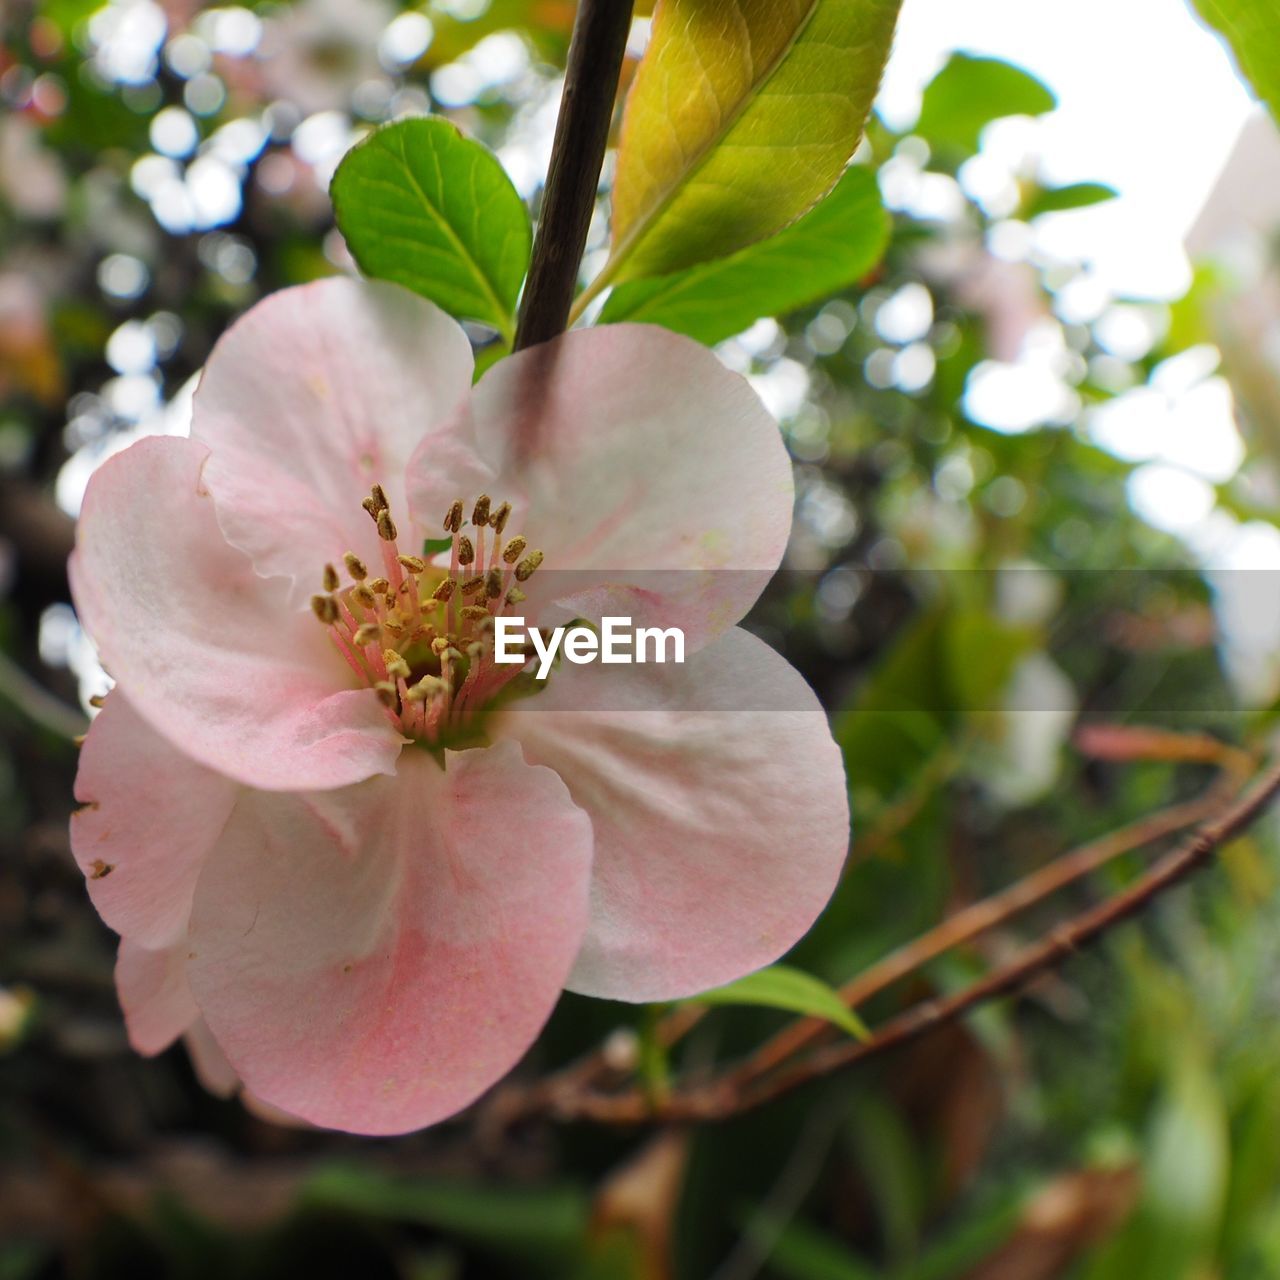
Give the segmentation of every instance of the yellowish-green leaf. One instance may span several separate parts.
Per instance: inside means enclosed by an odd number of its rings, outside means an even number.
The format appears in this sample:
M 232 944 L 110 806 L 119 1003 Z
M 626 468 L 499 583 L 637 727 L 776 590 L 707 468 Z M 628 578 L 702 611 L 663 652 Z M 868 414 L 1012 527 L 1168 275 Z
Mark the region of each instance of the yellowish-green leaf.
M 601 281 L 621 281 L 673 272 L 732 252 L 776 232 L 801 215 L 834 185 L 859 141 L 888 53 L 901 0 L 662 0 L 656 9 L 651 38 L 626 104 L 613 197 L 613 248 Z
M 1280 0 L 1193 0 L 1194 6 L 1205 20 L 1225 38 L 1231 49 L 1241 72 L 1261 99 L 1266 103 L 1275 119 L 1280 123 Z
M 892 222 L 883 206 L 874 174 L 867 167 L 850 167 L 832 192 L 806 215 L 777 234 L 733 254 L 671 275 L 624 283 L 613 290 L 600 316 L 603 323 L 625 320 L 660 324 L 711 345 L 747 328 L 760 317 L 783 315 L 855 283 L 878 264 L 888 244 Z
M 816 976 L 785 965 L 775 964 L 723 986 L 692 997 L 691 1003 L 719 1005 L 739 1005 L 774 1008 L 827 1020 L 861 1041 L 869 1038 L 870 1033 L 860 1018 L 845 1005 L 836 991 Z

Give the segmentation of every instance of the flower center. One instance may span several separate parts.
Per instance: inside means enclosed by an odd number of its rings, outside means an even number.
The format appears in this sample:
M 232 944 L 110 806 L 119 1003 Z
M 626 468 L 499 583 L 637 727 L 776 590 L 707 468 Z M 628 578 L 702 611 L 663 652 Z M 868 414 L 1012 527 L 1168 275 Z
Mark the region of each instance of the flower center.
M 383 575 L 371 577 L 368 566 L 352 552 L 343 557 L 349 584 L 330 563 L 323 570 L 324 593 L 311 597 L 311 608 L 361 682 L 374 689 L 391 719 L 404 734 L 436 746 L 466 738 L 477 731 L 479 717 L 524 670 L 523 665 L 494 662 L 494 619 L 526 598 L 521 586 L 542 563 L 542 551 L 528 551 L 524 536 L 504 537 L 511 503 L 494 507 L 488 494 L 476 498 L 468 525 L 462 500 L 455 501 L 444 515 L 443 528 L 449 536 L 449 565 L 435 562 L 445 553 L 440 546 L 429 559 L 399 551 L 398 532 L 382 487 L 376 484 L 362 504 L 376 525 L 383 553 Z

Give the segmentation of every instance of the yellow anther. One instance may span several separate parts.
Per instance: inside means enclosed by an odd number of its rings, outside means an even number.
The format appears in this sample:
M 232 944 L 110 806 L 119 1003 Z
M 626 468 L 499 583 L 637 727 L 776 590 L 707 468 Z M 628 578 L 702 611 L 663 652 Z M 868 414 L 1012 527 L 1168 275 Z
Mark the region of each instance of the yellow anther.
M 311 597 L 310 603 L 314 614 L 321 622 L 327 625 L 332 625 L 338 620 L 339 612 L 337 602 L 329 595 L 316 595 Z
M 463 504 L 461 500 L 455 500 L 451 505 L 446 513 L 443 523 L 444 530 L 450 532 L 456 532 L 461 528 L 463 512 Z
M 525 536 L 517 535 L 507 542 L 502 550 L 502 559 L 508 564 L 513 564 L 519 559 L 527 544 Z
M 351 577 L 358 582 L 362 582 L 367 578 L 368 571 L 366 566 L 362 560 L 352 552 L 346 552 L 343 558 L 345 566 Z
M 490 599 L 496 599 L 501 595 L 503 583 L 503 572 L 495 566 L 486 574 L 485 588 L 486 596 Z
M 446 578 L 437 585 L 432 594 L 432 598 L 440 603 L 447 602 L 452 596 L 456 587 L 456 580 L 450 578 Z
M 504 530 L 512 509 L 510 502 L 504 502 L 491 514 L 489 522 L 496 532 L 500 536 Z
M 389 505 L 384 489 L 381 485 L 376 483 L 372 486 L 371 493 L 371 498 L 375 505 L 378 511 L 384 511 L 388 509 Z
M 516 586 L 512 586 L 507 593 L 505 598 L 505 602 L 510 605 L 517 605 L 524 602 L 527 598 L 526 593 Z
M 352 639 L 356 645 L 363 648 L 368 645 L 380 642 L 382 635 L 382 629 L 377 623 L 366 623 L 357 628 Z
M 390 590 L 390 584 L 388 579 L 384 577 L 378 577 L 369 582 L 368 586 L 371 591 L 377 595 L 384 595 Z
M 402 635 L 406 628 L 406 621 L 398 609 L 391 609 L 382 621 L 383 629 L 395 636 Z
M 408 701 L 415 702 L 424 701 L 437 695 L 444 687 L 443 681 L 430 675 L 425 675 L 416 683 L 407 689 L 405 697 Z
M 450 645 L 450 639 L 446 636 L 437 636 L 431 643 L 431 648 L 433 653 L 438 656 L 443 655 Z
M 377 516 L 377 529 L 379 537 L 383 540 L 389 542 L 394 542 L 398 535 L 396 526 L 390 515 L 389 510 L 384 507 Z
M 375 522 L 377 522 L 379 511 L 377 504 L 372 497 L 367 497 L 362 500 L 361 505 Z
M 490 616 L 488 607 L 480 605 L 469 605 L 463 607 L 460 611 L 461 617 L 466 620 L 473 621 Z
M 105 703 L 105 695 L 96 694 L 91 696 L 88 700 L 90 706 L 96 709 L 100 709 Z
M 396 685 L 389 681 L 379 681 L 373 686 L 380 702 L 388 708 L 394 707 L 398 700 L 398 691 Z
M 463 582 L 460 587 L 460 591 L 464 596 L 473 594 L 483 588 L 485 583 L 485 575 L 478 575 Z
M 372 590 L 365 583 L 360 583 L 352 590 L 352 596 L 354 600 L 364 607 L 370 609 L 375 608 L 376 598 Z
M 407 679 L 410 674 L 410 668 L 408 664 L 400 654 L 394 650 L 387 649 L 383 651 L 383 660 L 389 677 Z
M 323 587 L 326 592 L 334 592 L 340 587 L 340 579 L 336 568 L 331 564 L 325 564 L 323 572 Z
M 401 554 L 397 556 L 397 560 L 405 569 L 414 574 L 419 574 L 425 571 L 427 566 L 425 561 L 418 557 L 410 555 Z
M 473 510 L 472 519 L 473 526 L 482 527 L 488 523 L 490 512 L 490 496 L 482 493 L 476 500 Z
M 467 566 L 475 560 L 475 548 L 469 537 L 462 535 L 458 540 L 457 558 L 460 565 Z
M 544 553 L 539 550 L 535 550 L 517 564 L 515 572 L 516 579 L 521 582 L 526 581 L 540 565 L 544 558 Z

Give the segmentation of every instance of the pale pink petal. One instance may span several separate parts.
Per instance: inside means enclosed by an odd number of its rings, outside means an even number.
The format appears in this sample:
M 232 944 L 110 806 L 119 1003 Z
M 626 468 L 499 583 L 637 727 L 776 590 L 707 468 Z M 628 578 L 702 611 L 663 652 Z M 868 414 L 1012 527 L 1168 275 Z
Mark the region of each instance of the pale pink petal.
M 453 498 L 469 500 L 482 485 L 494 500 L 514 504 L 506 535 L 521 534 L 545 554 L 544 567 L 529 581 L 526 613 L 540 618 L 551 600 L 566 600 L 566 613 L 595 618 L 608 611 L 630 614 L 645 625 L 681 625 L 694 648 L 742 618 L 780 562 L 791 525 L 793 494 L 791 467 L 776 423 L 744 379 L 724 368 L 713 354 L 697 343 L 650 325 L 613 325 L 579 331 L 498 362 L 477 385 L 467 410 L 424 440 L 409 465 L 410 501 L 423 522 L 440 521 Z M 591 584 L 623 583 L 598 601 L 586 594 Z
M 118 950 L 115 977 L 118 995 L 124 1015 L 130 1044 L 139 1053 L 153 1055 L 163 1051 L 199 1019 L 199 1013 L 187 983 L 185 942 L 158 949 L 147 949 L 123 937 Z
M 375 481 L 383 485 L 400 528 L 403 551 L 419 550 L 421 533 L 410 528 L 404 496 L 405 463 L 422 436 L 456 408 L 470 390 L 473 366 L 470 344 L 461 327 L 431 303 L 393 284 L 332 278 L 274 293 L 255 306 L 223 335 L 213 350 L 194 398 L 192 437 L 211 448 L 204 479 L 215 498 L 220 525 L 231 543 L 249 553 L 259 573 L 293 578 L 293 603 L 302 604 L 320 585 L 320 572 L 326 561 L 338 565 L 347 549 L 380 565 L 380 547 L 373 524 L 360 505 Z
M 69 570 L 75 604 L 106 665 L 140 715 L 190 757 L 239 781 L 266 789 L 335 787 L 393 769 L 401 741 L 369 688 L 358 689 L 352 673 L 312 614 L 288 610 L 280 582 L 257 578 L 247 558 L 224 542 L 200 474 L 208 450 L 194 441 L 153 436 L 103 463 L 88 485 Z
M 407 750 L 394 780 L 375 779 L 344 791 L 307 796 L 245 794 L 200 877 L 192 916 L 190 982 L 210 1030 L 249 1090 L 268 1104 L 319 1125 L 367 1133 L 396 1133 L 422 1127 L 458 1111 L 511 1068 L 537 1036 L 573 963 L 585 927 L 591 850 L 591 826 L 554 773 L 526 765 L 514 743 L 447 755 L 446 771 L 426 751 Z
M 807 931 L 829 899 L 845 861 L 849 836 L 847 793 L 841 757 L 818 701 L 795 669 L 761 641 L 735 628 L 681 665 L 563 667 L 550 677 L 547 690 L 515 703 L 500 729 L 518 738 L 529 761 L 555 768 L 592 821 L 595 835 L 591 923 L 569 987 L 585 994 L 625 1000 L 656 1001 L 685 997 L 736 978 L 778 959 Z
M 107 925 L 146 948 L 161 948 L 184 937 L 196 881 L 205 856 L 221 833 L 239 789 L 235 783 L 188 758 L 140 718 L 117 687 L 94 720 L 80 754 L 74 795 L 83 807 L 71 815 L 71 847 L 78 864 L 86 876 L 91 899 Z
M 184 1041 L 195 1075 L 205 1089 L 216 1096 L 228 1098 L 240 1091 L 240 1080 L 212 1035 L 203 1019 L 198 1017 L 184 1033 Z

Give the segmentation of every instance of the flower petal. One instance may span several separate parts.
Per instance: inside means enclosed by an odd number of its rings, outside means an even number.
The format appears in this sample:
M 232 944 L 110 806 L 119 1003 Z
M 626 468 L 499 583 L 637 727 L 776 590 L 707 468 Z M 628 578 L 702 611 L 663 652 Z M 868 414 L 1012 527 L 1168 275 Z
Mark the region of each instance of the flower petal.
M 200 879 L 192 917 L 190 981 L 209 1028 L 249 1090 L 267 1103 L 316 1124 L 366 1133 L 399 1133 L 424 1126 L 458 1111 L 510 1069 L 530 1045 L 550 1012 L 574 960 L 585 927 L 591 850 L 591 825 L 552 772 L 526 765 L 514 743 L 448 755 L 445 772 L 424 751 L 405 752 L 395 781 L 376 779 L 344 791 L 307 796 L 245 794 Z
M 823 909 L 841 873 L 849 838 L 847 790 L 841 757 L 819 702 L 793 667 L 756 637 L 736 627 L 681 666 L 564 667 L 553 675 L 545 692 L 515 703 L 501 729 L 519 739 L 527 760 L 556 769 L 578 804 L 591 815 L 595 837 L 591 923 L 568 987 L 584 994 L 633 1001 L 657 1001 L 684 997 L 727 982 L 777 959 L 803 935 Z
M 469 392 L 474 365 L 469 341 L 460 326 L 433 304 L 393 284 L 332 278 L 274 293 L 252 308 L 215 345 L 194 398 L 192 436 L 212 450 L 205 474 L 226 539 L 250 555 L 259 574 L 292 577 L 292 603 L 300 606 L 319 587 L 321 568 L 351 550 L 375 565 L 381 563 L 380 542 L 361 504 L 375 481 L 384 485 L 407 550 L 416 550 L 404 498 L 403 478 L 407 460 L 423 434 L 452 412 Z
M 240 1091 L 240 1080 L 210 1032 L 202 1018 L 197 1017 L 184 1034 L 184 1043 L 196 1077 L 207 1091 L 219 1097 L 230 1098 Z
M 401 741 L 369 689 L 354 689 L 354 677 L 313 615 L 288 611 L 278 586 L 255 576 L 247 558 L 224 542 L 200 472 L 208 451 L 196 442 L 168 437 L 145 438 L 106 462 L 93 476 L 86 493 L 69 570 L 75 604 L 106 665 L 140 715 L 188 756 L 237 780 L 265 789 L 334 787 L 393 770 Z
M 565 614 L 597 618 L 604 612 L 629 613 L 642 625 L 682 625 L 692 649 L 742 618 L 782 559 L 792 519 L 793 487 L 791 468 L 776 422 L 743 378 L 729 371 L 702 345 L 657 327 L 621 324 L 582 330 L 498 362 L 477 385 L 466 412 L 424 439 L 409 465 L 410 504 L 423 522 L 439 521 L 452 500 L 483 484 L 496 502 L 512 501 L 513 513 L 505 534 L 520 533 L 545 554 L 545 568 L 529 581 L 527 614 L 540 617 L 551 600 L 563 600 Z
M 187 982 L 185 943 L 157 949 L 145 948 L 123 937 L 118 949 L 115 979 L 130 1043 L 137 1052 L 147 1055 L 159 1054 L 198 1021 L 199 1014 Z
M 239 789 L 232 781 L 188 758 L 141 719 L 117 687 L 94 720 L 81 751 L 74 796 L 84 806 L 71 816 L 71 851 L 87 879 L 89 895 L 108 926 L 146 948 L 161 948 L 184 937 L 195 885 L 204 858 L 221 833 Z

